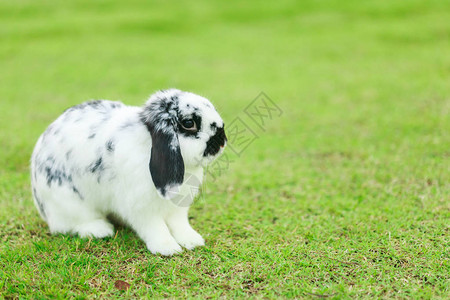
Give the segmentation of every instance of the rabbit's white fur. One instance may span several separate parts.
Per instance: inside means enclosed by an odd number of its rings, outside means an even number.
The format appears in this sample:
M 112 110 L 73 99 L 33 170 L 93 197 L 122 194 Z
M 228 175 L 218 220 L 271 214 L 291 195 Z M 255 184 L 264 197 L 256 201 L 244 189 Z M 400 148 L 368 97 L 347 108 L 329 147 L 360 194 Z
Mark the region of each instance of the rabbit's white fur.
M 48 224 L 51 232 L 77 234 L 82 237 L 105 237 L 113 235 L 113 226 L 106 217 L 112 214 L 131 227 L 143 240 L 150 252 L 171 255 L 182 251 L 181 246 L 190 249 L 204 244 L 204 240 L 188 223 L 188 209 L 203 179 L 203 168 L 221 154 L 226 142 L 223 121 L 208 99 L 190 93 L 172 89 L 154 93 L 143 107 L 133 107 L 117 102 L 103 100 L 84 103 L 66 110 L 58 119 L 51 124 L 38 140 L 31 159 L 31 178 L 34 201 L 42 217 Z M 185 118 L 195 120 L 200 130 L 195 133 L 184 130 L 180 123 Z

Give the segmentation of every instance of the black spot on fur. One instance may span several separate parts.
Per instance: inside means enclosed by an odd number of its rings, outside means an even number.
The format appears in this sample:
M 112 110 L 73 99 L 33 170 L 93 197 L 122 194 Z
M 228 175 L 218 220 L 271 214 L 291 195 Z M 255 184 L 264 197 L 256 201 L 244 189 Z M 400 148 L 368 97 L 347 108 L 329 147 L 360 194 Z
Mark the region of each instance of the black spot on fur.
M 106 144 L 106 147 L 107 151 L 112 152 L 114 151 L 115 147 L 115 146 L 112 140 L 108 140 Z
M 102 105 L 102 102 L 105 102 L 101 100 L 91 100 L 93 101 L 89 101 L 84 103 L 86 106 L 90 106 L 95 108 Z
M 92 133 L 92 134 L 88 136 L 88 139 L 93 139 L 96 135 L 96 133 Z
M 50 184 L 54 181 L 58 183 L 58 185 L 62 185 L 62 180 L 60 176 L 60 172 L 57 170 L 52 170 L 50 167 L 46 167 L 45 170 L 47 178 L 47 185 L 50 186 L 52 185 Z
M 90 165 L 89 170 L 93 173 L 100 172 L 104 170 L 104 168 L 102 164 L 102 157 L 100 157 L 94 162 Z
M 55 160 L 53 156 L 49 156 L 46 160 L 38 164 L 38 169 L 37 167 L 38 172 L 46 176 L 47 185 L 50 187 L 54 184 L 61 186 L 65 185 L 72 189 L 83 201 L 83 197 L 75 187 L 73 182 L 73 178 L 69 171 L 67 173 L 65 167 L 63 166 L 56 167 Z M 69 154 L 70 157 L 71 150 L 66 153 L 66 158 Z M 34 172 L 35 181 L 37 176 L 36 172 Z M 37 202 L 40 200 L 36 198 Z M 34 194 L 37 194 L 34 190 Z
M 102 101 L 98 100 L 93 100 L 91 101 L 85 102 L 71 107 L 66 110 L 65 112 L 73 111 L 76 110 L 80 110 L 84 109 L 89 106 L 93 107 L 97 107 L 100 103 Z
M 71 107 L 64 112 L 68 112 L 78 110 L 82 110 L 88 108 L 94 109 L 97 110 L 102 113 L 107 113 L 113 109 L 119 108 L 123 106 L 121 103 L 108 101 L 106 100 L 94 100 L 86 102 Z
M 100 183 L 102 174 L 105 168 L 103 164 L 103 158 L 101 157 L 99 157 L 96 161 L 90 164 L 88 168 L 91 173 L 96 174 L 97 174 L 97 182 Z
M 218 128 L 214 136 L 213 136 L 207 141 L 207 145 L 205 150 L 203 154 L 205 157 L 209 155 L 215 155 L 219 152 L 220 148 L 224 146 L 224 145 L 227 140 L 227 138 L 225 134 L 224 127 L 220 127 L 222 128 Z
M 51 183 L 57 183 L 60 187 L 64 182 L 71 183 L 72 181 L 72 177 L 67 175 L 64 169 L 65 168 L 59 169 L 48 165 L 44 167 L 42 167 L 42 169 L 46 176 L 47 184 L 49 187 L 53 184 Z
M 77 188 L 74 186 L 72 186 L 72 189 L 74 193 L 78 195 L 81 200 L 84 200 L 84 198 Z

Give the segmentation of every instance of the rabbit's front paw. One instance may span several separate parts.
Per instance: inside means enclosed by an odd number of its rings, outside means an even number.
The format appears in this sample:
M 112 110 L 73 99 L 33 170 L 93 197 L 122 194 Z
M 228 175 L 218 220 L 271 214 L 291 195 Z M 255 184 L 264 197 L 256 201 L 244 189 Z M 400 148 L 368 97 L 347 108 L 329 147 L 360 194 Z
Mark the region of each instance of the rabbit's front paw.
M 99 238 L 103 238 L 113 236 L 114 232 L 114 228 L 112 224 L 102 219 L 97 219 L 99 220 L 95 220 L 81 224 L 77 226 L 76 226 L 74 231 L 82 238 L 89 237 Z
M 156 242 L 156 241 L 147 243 L 147 247 L 151 253 L 156 254 L 160 254 L 166 256 L 171 256 L 182 252 L 182 248 L 172 239 L 166 239 L 168 240 L 160 241 Z
M 204 246 L 205 242 L 201 235 L 191 228 L 181 231 L 177 232 L 174 236 L 174 237 L 178 243 L 179 244 L 189 250 L 199 246 Z

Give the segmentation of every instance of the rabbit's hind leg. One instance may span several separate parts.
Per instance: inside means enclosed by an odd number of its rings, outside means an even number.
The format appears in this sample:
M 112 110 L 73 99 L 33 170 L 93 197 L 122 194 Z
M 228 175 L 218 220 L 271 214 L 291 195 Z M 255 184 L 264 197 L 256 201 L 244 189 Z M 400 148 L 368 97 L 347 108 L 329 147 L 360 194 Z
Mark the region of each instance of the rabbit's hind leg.
M 90 204 L 89 199 L 85 199 L 80 197 L 79 193 L 74 192 L 71 188 L 63 185 L 49 189 L 44 188 L 39 191 L 42 199 L 45 199 L 44 203 L 47 222 L 52 233 L 63 233 L 76 234 L 81 237 L 89 237 L 102 238 L 114 235 L 114 227 L 101 212 L 97 212 Z

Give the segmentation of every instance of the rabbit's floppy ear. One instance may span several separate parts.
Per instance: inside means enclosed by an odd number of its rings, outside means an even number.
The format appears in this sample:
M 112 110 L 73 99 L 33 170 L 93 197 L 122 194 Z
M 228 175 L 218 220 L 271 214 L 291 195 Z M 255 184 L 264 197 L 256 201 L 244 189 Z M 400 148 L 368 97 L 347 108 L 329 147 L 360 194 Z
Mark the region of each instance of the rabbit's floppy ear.
M 158 92 L 151 97 L 145 106 L 141 116 L 142 120 L 151 134 L 152 142 L 151 154 L 149 166 L 152 179 L 155 186 L 162 197 L 170 199 L 177 195 L 176 191 L 183 182 L 185 168 L 181 152 L 177 134 L 177 121 L 178 95 L 180 91 L 172 89 Z

